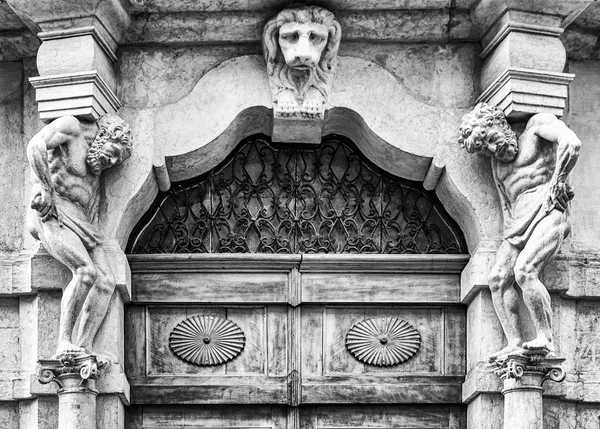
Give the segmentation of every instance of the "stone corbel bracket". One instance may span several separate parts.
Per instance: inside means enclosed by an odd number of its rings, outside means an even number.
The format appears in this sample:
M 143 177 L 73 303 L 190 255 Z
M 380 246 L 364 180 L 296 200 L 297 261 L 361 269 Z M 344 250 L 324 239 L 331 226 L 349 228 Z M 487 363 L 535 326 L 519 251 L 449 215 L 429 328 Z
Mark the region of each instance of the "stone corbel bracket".
M 563 116 L 566 104 L 568 85 L 575 78 L 573 74 L 563 73 L 566 60 L 566 52 L 559 38 L 563 31 L 557 18 L 546 15 L 509 10 L 487 32 L 482 40 L 482 53 L 483 65 L 481 75 L 481 84 L 482 92 L 477 101 L 495 105 L 502 109 L 509 120 L 525 119 L 534 114 L 542 112 L 552 113 L 558 117 Z
M 38 34 L 43 43 L 39 48 L 37 61 L 40 77 L 31 78 L 30 82 L 36 90 L 36 100 L 41 121 L 48 122 L 61 116 L 70 115 L 91 121 L 96 120 L 105 113 L 114 113 L 122 106 L 115 94 L 116 88 L 116 79 L 113 67 L 117 59 L 113 48 L 94 26 L 86 26 L 67 30 L 47 31 Z
M 337 53 L 341 37 L 341 26 L 332 13 L 323 8 L 314 6 L 303 7 L 284 10 L 265 24 L 263 35 L 263 48 L 273 105 L 273 126 L 272 139 L 276 142 L 320 143 L 326 110 L 329 106 L 332 83 L 337 64 Z

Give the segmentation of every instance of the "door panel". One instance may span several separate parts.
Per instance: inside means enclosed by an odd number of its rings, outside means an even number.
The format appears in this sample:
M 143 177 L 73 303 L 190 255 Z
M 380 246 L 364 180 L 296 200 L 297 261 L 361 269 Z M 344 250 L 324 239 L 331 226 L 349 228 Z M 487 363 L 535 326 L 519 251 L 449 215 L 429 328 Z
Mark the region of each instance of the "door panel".
M 285 307 L 269 306 L 134 306 L 128 313 L 128 323 L 136 327 L 145 326 L 148 335 L 127 335 L 129 354 L 127 371 L 132 388 L 132 402 L 149 404 L 216 403 L 263 403 L 286 404 L 288 400 L 288 315 Z M 215 316 L 229 320 L 239 326 L 245 337 L 244 348 L 237 357 L 221 365 L 201 366 L 186 361 L 175 355 L 169 344 L 169 335 L 180 322 L 198 315 Z
M 459 272 L 465 262 L 454 256 L 428 256 L 420 260 L 415 256 L 393 255 L 371 259 L 358 255 L 298 255 L 280 260 L 278 255 L 229 255 L 221 261 L 212 255 L 177 256 L 171 265 L 161 256 L 154 262 L 150 256 L 139 257 L 132 265 L 133 296 L 139 300 L 128 306 L 126 313 L 126 371 L 130 380 L 132 405 L 143 405 L 144 428 L 154 429 L 159 427 L 208 428 L 202 421 L 208 414 L 229 410 L 239 418 L 237 427 L 275 428 L 284 426 L 299 429 L 299 424 L 316 428 L 456 428 L 454 414 L 461 415 L 461 390 L 465 369 L 465 307 L 458 302 Z M 175 355 L 169 344 L 170 333 L 181 322 L 195 316 L 215 316 L 234 322 L 245 335 L 245 346 L 237 357 L 221 365 L 206 366 L 189 363 Z M 420 349 L 409 359 L 393 367 L 364 364 L 348 351 L 345 340 L 349 330 L 358 322 L 380 318 L 396 318 L 406 321 L 420 333 Z M 252 412 L 272 412 L 271 420 L 252 420 Z M 170 412 L 176 412 L 175 421 L 185 421 L 181 426 L 168 424 Z M 230 415 L 223 415 L 218 427 L 229 427 Z
M 210 406 L 157 406 L 149 407 L 133 406 L 128 409 L 128 429 L 211 429 L 215 428 L 232 429 L 291 429 L 296 425 L 301 429 L 459 429 L 464 427 L 465 411 L 463 406 L 429 405 L 338 405 L 302 406 L 293 411 L 289 407 L 277 406 L 243 405 L 239 406 L 208 405 Z

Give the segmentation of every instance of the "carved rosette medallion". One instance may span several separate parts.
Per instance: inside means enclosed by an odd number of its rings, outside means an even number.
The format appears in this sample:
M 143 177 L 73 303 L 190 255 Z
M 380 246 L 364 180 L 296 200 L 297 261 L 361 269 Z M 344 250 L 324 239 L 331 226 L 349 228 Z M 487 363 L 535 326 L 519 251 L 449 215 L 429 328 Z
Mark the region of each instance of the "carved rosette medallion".
M 233 359 L 239 355 L 245 346 L 245 336 L 239 326 L 229 320 L 216 316 L 201 315 L 188 318 L 177 325 L 170 334 L 169 342 L 172 352 L 183 360 L 198 365 L 204 366 L 221 365 Z
M 352 326 L 346 337 L 346 347 L 355 358 L 366 364 L 380 366 L 390 366 L 397 365 L 411 358 L 420 349 L 421 337 L 418 331 L 410 324 L 404 320 L 392 317 L 381 317 L 361 321 Z

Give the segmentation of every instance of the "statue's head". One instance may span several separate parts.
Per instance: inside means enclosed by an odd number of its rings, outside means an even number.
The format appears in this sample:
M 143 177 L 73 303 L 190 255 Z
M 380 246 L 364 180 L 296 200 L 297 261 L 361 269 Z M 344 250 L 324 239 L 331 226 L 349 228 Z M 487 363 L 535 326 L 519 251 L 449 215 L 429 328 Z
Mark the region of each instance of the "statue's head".
M 283 64 L 277 64 L 284 61 L 287 67 L 298 70 L 306 70 L 318 67 L 324 72 L 331 72 L 341 37 L 341 27 L 332 13 L 323 8 L 315 6 L 308 6 L 299 8 L 286 9 L 279 13 L 276 17 L 269 21 L 265 27 L 263 41 L 264 52 L 270 75 L 274 68 Z
M 119 117 L 111 114 L 104 114 L 97 122 L 98 130 L 94 140 L 88 150 L 87 157 L 87 162 L 92 171 L 96 175 L 98 175 L 104 170 L 122 162 L 130 157 L 132 152 L 131 132 L 129 124 Z
M 509 125 L 503 112 L 496 107 L 489 106 L 485 103 L 479 103 L 471 112 L 464 115 L 460 127 L 459 145 L 464 148 L 470 153 L 480 153 L 489 156 L 493 156 L 503 162 L 509 162 L 514 160 L 518 151 L 518 147 L 516 135 Z

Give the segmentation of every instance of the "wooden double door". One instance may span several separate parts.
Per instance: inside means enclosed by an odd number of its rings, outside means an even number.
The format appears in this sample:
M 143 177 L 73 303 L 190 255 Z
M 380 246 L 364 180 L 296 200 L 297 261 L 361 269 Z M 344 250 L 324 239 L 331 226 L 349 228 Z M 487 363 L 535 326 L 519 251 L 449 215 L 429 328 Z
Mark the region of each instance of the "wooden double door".
M 312 255 L 221 254 L 181 255 L 131 255 L 129 260 L 132 272 L 132 303 L 126 307 L 126 371 L 131 387 L 131 406 L 128 412 L 128 429 L 264 428 L 314 429 L 319 428 L 464 428 L 464 408 L 461 404 L 461 388 L 465 373 L 466 327 L 465 307 L 460 304 L 459 279 L 467 258 L 460 255 Z M 359 324 L 369 321 L 400 321 L 418 332 L 419 346 L 411 357 L 397 365 L 379 361 L 379 365 L 357 357 L 348 347 L 348 333 Z M 173 332 L 180 326 L 211 319 L 243 335 L 243 347 L 223 362 L 198 362 L 174 348 Z

